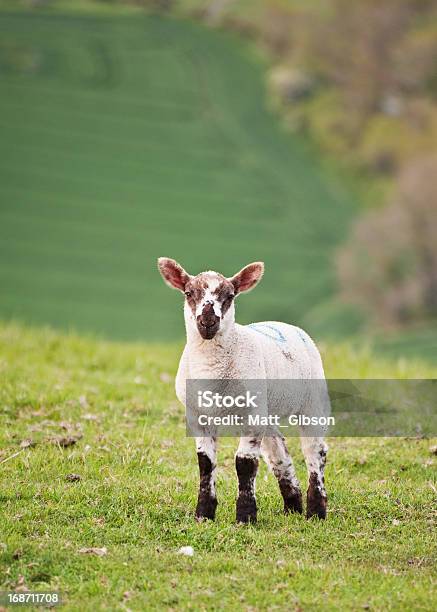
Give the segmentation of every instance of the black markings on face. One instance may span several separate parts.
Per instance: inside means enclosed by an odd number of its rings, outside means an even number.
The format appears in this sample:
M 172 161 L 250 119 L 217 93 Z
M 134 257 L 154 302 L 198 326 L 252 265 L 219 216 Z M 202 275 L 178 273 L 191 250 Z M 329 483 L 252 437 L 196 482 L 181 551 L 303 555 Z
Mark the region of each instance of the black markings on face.
M 214 292 L 215 297 L 216 295 L 221 308 L 221 313 L 222 319 L 230 307 L 234 298 L 234 288 L 231 282 L 224 278 Z
M 210 275 L 206 273 L 201 273 L 189 281 L 185 287 L 185 294 L 187 302 L 194 316 L 195 316 L 199 306 L 205 298 L 206 293 L 212 284 Z M 232 283 L 217 272 L 216 277 L 219 284 L 211 292 L 214 299 L 218 304 L 221 312 L 222 319 L 231 306 L 234 298 L 234 287 Z
M 195 317 L 197 306 L 201 303 L 204 298 L 207 287 L 207 283 L 202 277 L 202 275 L 199 275 L 189 281 L 185 287 L 185 294 L 187 302 Z

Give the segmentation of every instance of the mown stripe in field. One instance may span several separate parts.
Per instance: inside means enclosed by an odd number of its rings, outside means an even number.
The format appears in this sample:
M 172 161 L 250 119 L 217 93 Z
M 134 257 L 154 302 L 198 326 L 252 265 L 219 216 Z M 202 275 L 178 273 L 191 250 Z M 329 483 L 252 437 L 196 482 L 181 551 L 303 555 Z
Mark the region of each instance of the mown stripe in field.
M 248 49 L 227 36 L 190 24 L 153 17 L 137 20 L 31 18 L 24 14 L 10 19 L 4 39 L 38 61 L 29 69 L 18 60 L 0 79 L 5 94 L 0 101 L 2 139 L 0 153 L 5 161 L 0 170 L 1 226 L 0 277 L 4 291 L 0 300 L 0 313 L 44 320 L 66 324 L 122 337 L 139 337 L 160 338 L 178 337 L 182 334 L 180 296 L 165 289 L 156 270 L 156 256 L 169 255 L 181 259 L 189 270 L 217 268 L 230 275 L 250 260 L 266 259 L 268 273 L 254 295 L 242 298 L 238 306 L 240 321 L 274 317 L 298 323 L 313 303 L 329 298 L 336 287 L 330 258 L 353 212 L 353 202 L 335 186 L 301 142 L 285 135 L 265 108 L 261 66 L 254 61 Z

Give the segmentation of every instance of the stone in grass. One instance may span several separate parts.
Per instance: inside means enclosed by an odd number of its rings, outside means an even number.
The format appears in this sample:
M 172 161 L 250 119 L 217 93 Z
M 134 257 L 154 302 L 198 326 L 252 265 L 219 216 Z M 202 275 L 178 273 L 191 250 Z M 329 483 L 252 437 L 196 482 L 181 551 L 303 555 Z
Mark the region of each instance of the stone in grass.
M 182 554 L 183 555 L 192 557 L 194 554 L 194 550 L 192 546 L 183 546 L 178 550 L 178 554 Z
M 81 554 L 86 554 L 95 555 L 101 557 L 106 555 L 107 553 L 107 548 L 105 547 L 100 547 L 102 548 L 96 547 L 83 547 L 85 548 L 81 548 L 78 552 Z
M 30 438 L 28 438 L 21 441 L 20 446 L 22 448 L 29 448 L 34 446 L 37 444 Z
M 70 482 L 76 482 L 81 480 L 81 476 L 79 474 L 71 473 L 66 475 L 66 480 Z
M 78 432 L 78 434 L 67 436 L 61 436 L 52 438 L 51 441 L 52 443 L 61 446 L 59 447 L 65 448 L 69 447 L 75 444 L 82 438 L 82 434 Z
M 19 575 L 14 590 L 17 592 L 25 592 L 30 591 L 25 582 L 25 579 L 23 575 Z

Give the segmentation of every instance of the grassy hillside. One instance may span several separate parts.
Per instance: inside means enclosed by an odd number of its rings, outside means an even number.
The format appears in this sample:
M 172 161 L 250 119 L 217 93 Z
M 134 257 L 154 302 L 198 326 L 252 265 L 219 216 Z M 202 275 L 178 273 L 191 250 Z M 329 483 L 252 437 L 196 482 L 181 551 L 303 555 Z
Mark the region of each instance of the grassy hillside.
M 156 273 L 155 260 L 158 255 L 176 256 L 194 273 L 211 266 L 229 275 L 251 260 L 265 259 L 268 272 L 256 296 L 240 300 L 241 320 L 277 318 L 309 324 L 320 320 L 320 310 L 336 291 L 330 257 L 336 244 L 343 238 L 356 203 L 341 190 L 300 140 L 288 137 L 264 106 L 263 64 L 253 50 L 229 35 L 186 22 L 150 16 L 80 16 L 23 12 L 0 14 L 0 113 L 2 165 L 0 171 L 0 316 L 94 331 L 118 338 L 173 339 L 182 336 L 179 295 L 169 293 Z M 333 313 L 342 330 L 348 329 L 349 318 Z M 310 313 L 314 304 L 318 306 L 317 318 Z M 321 330 L 330 327 L 331 314 Z
M 105 3 L 56 2 L 49 6 L 76 9 L 76 15 L 42 11 L 0 12 L 0 118 L 2 163 L 0 177 L 0 317 L 95 332 L 117 339 L 175 340 L 183 335 L 179 296 L 166 290 L 155 270 L 156 256 L 166 254 L 180 259 L 193 273 L 212 266 L 228 275 L 250 260 L 265 259 L 268 273 L 255 294 L 239 300 L 238 316 L 241 321 L 278 318 L 300 324 L 317 338 L 342 338 L 357 331 L 362 315 L 338 302 L 332 258 L 336 246 L 344 241 L 350 223 L 360 205 L 356 197 L 344 191 L 303 141 L 285 132 L 265 108 L 264 64 L 254 49 L 232 35 L 178 20 L 136 13 L 132 7 L 115 8 Z M 408 332 L 376 335 L 373 341 L 379 352 L 396 357 L 418 355 L 433 361 L 437 355 L 437 326 L 428 326 Z M 0 0 L 0 7 L 25 6 Z
M 196 496 L 197 468 L 192 439 L 186 439 L 182 408 L 174 400 L 173 379 L 180 347 L 172 345 L 114 344 L 7 325 L 0 327 L 0 404 L 2 426 L 0 430 L 0 523 L 0 589 L 13 589 L 20 583 L 32 589 L 59 589 L 66 603 L 65 610 L 96 609 L 155 610 L 159 609 L 252 610 L 279 609 L 314 610 L 400 609 L 433 610 L 436 602 L 432 582 L 436 551 L 433 527 L 432 441 L 420 439 L 332 439 L 326 478 L 330 499 L 330 513 L 326 522 L 307 521 L 300 516 L 283 516 L 276 483 L 263 464 L 258 478 L 259 524 L 245 528 L 233 524 L 236 484 L 233 463 L 235 440 L 223 439 L 219 454 L 219 507 L 216 523 L 196 524 L 192 516 Z M 369 354 L 352 354 L 345 346 L 324 349 L 328 376 L 436 376 L 436 372 L 418 363 L 407 366 L 379 360 Z M 297 439 L 289 440 L 300 479 L 306 478 Z M 99 557 L 79 552 L 86 547 L 107 548 L 107 554 Z M 59 439 L 83 434 L 76 444 L 62 449 Z M 179 556 L 177 550 L 187 544 L 196 550 L 192 558 Z M 81 480 L 69 481 L 69 474 L 77 474 Z

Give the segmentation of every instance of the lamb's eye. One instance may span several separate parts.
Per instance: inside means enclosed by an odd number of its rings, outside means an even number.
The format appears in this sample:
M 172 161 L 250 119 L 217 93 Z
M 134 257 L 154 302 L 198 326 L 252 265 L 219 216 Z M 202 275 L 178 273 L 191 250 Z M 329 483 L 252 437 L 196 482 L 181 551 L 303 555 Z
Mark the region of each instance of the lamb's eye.
M 235 295 L 233 294 L 229 295 L 228 294 L 228 299 L 230 300 L 234 299 Z
M 192 296 L 192 292 L 190 291 L 186 291 L 185 294 L 186 297 L 189 298 Z

